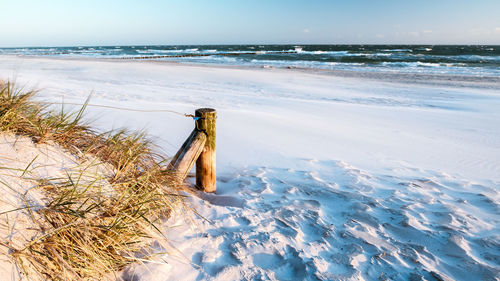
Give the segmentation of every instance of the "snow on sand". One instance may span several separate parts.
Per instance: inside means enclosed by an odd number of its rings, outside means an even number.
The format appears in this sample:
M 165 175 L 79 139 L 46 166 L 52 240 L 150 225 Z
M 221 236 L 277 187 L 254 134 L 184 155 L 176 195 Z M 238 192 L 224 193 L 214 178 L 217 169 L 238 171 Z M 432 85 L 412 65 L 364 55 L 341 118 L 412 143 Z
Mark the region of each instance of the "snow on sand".
M 391 79 L 368 79 L 294 70 L 210 67 L 163 63 L 0 57 L 0 79 L 17 78 L 18 83 L 42 87 L 42 98 L 53 101 L 80 102 L 93 90 L 92 103 L 144 109 L 170 109 L 190 113 L 199 107 L 215 107 L 218 111 L 218 195 L 201 194 L 192 198 L 192 203 L 207 220 L 196 218 L 192 224 L 183 223 L 182 218 L 172 218 L 168 236 L 180 252 L 164 257 L 169 264 L 138 266 L 125 271 L 124 278 L 131 280 L 375 280 L 499 280 L 500 273 L 500 85 L 490 82 L 486 85 L 454 82 L 454 77 L 432 77 L 433 81 L 441 79 L 441 83 L 399 83 L 394 75 Z M 105 129 L 121 126 L 140 128 L 147 127 L 167 153 L 173 155 L 194 125 L 189 119 L 167 113 L 134 113 L 90 107 L 87 114 Z

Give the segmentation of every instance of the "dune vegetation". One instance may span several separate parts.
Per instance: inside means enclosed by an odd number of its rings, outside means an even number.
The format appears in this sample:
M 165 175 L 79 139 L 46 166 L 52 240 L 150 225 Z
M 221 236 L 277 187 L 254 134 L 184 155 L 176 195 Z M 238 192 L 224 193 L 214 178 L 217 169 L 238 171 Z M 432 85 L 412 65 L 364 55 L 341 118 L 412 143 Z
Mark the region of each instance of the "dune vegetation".
M 167 157 L 155 152 L 155 147 L 144 132 L 130 132 L 123 130 L 100 133 L 93 130 L 84 120 L 85 104 L 80 110 L 67 112 L 62 108 L 59 112 L 53 111 L 51 105 L 34 100 L 37 91 L 18 89 L 11 83 L 0 83 L 0 134 L 10 134 L 30 138 L 34 144 L 58 145 L 81 160 L 80 174 L 69 173 L 64 178 L 32 178 L 28 168 L 18 176 L 33 184 L 35 189 L 43 193 L 44 198 L 42 206 L 30 206 L 29 202 L 19 208 L 2 212 L 2 216 L 23 211 L 30 216 L 30 228 L 34 234 L 22 245 L 5 241 L 0 244 L 1 254 L 6 255 L 19 270 L 21 279 L 36 280 L 115 280 L 117 272 L 130 264 L 153 259 L 167 249 L 167 240 L 160 225 L 173 213 L 187 210 L 179 190 L 179 183 L 171 173 L 165 171 Z M 106 172 L 97 172 L 90 167 L 104 164 Z

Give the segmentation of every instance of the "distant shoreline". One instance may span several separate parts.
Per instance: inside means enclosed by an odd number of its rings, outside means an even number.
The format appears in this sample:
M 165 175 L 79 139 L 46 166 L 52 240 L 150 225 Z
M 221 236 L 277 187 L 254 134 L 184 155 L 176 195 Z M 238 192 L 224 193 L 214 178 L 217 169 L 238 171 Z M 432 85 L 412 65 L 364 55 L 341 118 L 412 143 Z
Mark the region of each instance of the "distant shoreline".
M 489 77 L 500 77 L 500 46 L 478 45 L 329 45 L 299 45 L 289 44 L 287 45 L 196 45 L 112 46 L 7 48 L 0 48 L 0 55 L 22 55 L 42 57 L 86 58 L 136 60 L 152 60 L 199 64 L 272 68 L 291 68 L 347 72 L 399 73 L 443 75 L 449 74 L 466 76 Z
M 61 61 L 71 61 L 106 62 L 129 64 L 154 64 L 178 66 L 224 69 L 234 69 L 272 71 L 297 71 L 314 74 L 329 75 L 337 77 L 362 79 L 403 84 L 417 84 L 438 86 L 455 87 L 459 88 L 463 87 L 500 90 L 500 77 L 496 76 L 478 76 L 454 74 L 449 73 L 445 74 L 425 73 L 412 73 L 392 71 L 380 72 L 356 70 L 337 70 L 319 69 L 303 67 L 278 67 L 270 66 L 266 67 L 258 65 L 241 65 L 219 64 L 159 60 L 125 60 L 117 58 L 76 57 L 57 57 L 26 55 L 0 55 L 0 57 L 8 57 L 18 59 L 43 59 Z

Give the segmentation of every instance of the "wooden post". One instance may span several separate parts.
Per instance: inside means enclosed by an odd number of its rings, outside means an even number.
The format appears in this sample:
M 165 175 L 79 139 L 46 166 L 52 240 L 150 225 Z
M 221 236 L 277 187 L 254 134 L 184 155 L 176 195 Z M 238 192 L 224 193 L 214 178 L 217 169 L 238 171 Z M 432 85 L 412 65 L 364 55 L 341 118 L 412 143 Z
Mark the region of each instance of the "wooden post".
M 168 168 L 170 170 L 174 173 L 178 180 L 182 182 L 184 180 L 198 158 L 200 154 L 204 149 L 207 138 L 205 133 L 195 128 L 171 161 L 170 162 Z
M 204 147 L 196 162 L 196 187 L 204 191 L 215 193 L 216 191 L 216 119 L 217 115 L 215 109 L 207 108 L 203 108 L 195 110 L 195 118 L 198 117 L 196 121 L 196 129 L 206 133 L 206 141 Z

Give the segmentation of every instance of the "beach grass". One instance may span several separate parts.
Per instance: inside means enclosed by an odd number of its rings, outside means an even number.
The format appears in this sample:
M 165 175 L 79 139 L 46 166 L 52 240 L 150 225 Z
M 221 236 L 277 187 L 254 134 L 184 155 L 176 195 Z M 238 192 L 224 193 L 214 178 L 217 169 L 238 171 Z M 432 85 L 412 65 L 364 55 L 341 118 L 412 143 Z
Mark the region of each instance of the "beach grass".
M 27 280 L 45 279 L 54 280 L 117 280 L 115 273 L 132 263 L 150 260 L 167 248 L 165 236 L 160 226 L 172 213 L 187 209 L 179 190 L 179 183 L 172 174 L 165 171 L 167 158 L 157 153 L 144 132 L 130 132 L 123 130 L 100 133 L 94 131 L 83 120 L 85 105 L 79 110 L 67 112 L 49 110 L 49 105 L 34 100 L 37 91 L 19 89 L 9 82 L 0 82 L 0 132 L 29 137 L 35 143 L 56 144 L 84 160 L 81 174 L 69 174 L 65 178 L 33 179 L 46 198 L 44 206 L 32 209 L 27 205 L 36 234 L 23 247 L 6 244 L 13 261 Z M 91 172 L 90 166 L 102 164 L 108 167 L 104 173 Z

